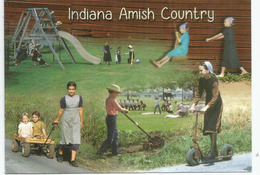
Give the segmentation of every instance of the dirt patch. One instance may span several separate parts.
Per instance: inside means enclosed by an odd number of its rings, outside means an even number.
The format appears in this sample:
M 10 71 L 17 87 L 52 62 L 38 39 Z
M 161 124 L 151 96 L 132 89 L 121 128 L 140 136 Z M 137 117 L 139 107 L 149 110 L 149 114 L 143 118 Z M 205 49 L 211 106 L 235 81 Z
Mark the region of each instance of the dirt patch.
M 219 89 L 221 93 L 222 97 L 230 96 L 235 97 L 239 97 L 250 96 L 251 98 L 251 82 L 245 81 L 243 82 L 228 82 L 230 83 L 220 82 L 219 85 Z

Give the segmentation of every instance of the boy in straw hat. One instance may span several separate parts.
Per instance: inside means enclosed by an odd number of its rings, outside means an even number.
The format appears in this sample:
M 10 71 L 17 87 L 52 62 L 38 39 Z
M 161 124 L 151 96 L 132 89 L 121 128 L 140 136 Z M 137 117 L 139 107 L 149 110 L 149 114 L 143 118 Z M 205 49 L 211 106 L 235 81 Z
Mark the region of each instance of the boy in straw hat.
M 134 52 L 133 46 L 131 45 L 129 45 L 128 48 L 129 49 L 129 53 L 125 53 L 125 55 L 129 55 L 128 62 L 128 64 L 131 64 L 132 66 L 134 58 L 135 57 Z
M 107 89 L 109 93 L 109 95 L 106 100 L 106 108 L 107 114 L 106 118 L 107 132 L 107 139 L 104 141 L 97 154 L 102 156 L 105 154 L 112 144 L 112 155 L 116 156 L 117 155 L 121 153 L 119 153 L 118 144 L 118 133 L 116 123 L 118 110 L 119 111 L 126 113 L 128 112 L 128 110 L 121 107 L 118 103 L 116 99 L 119 93 L 120 94 L 121 93 L 120 88 L 120 87 L 114 84 L 111 84 Z

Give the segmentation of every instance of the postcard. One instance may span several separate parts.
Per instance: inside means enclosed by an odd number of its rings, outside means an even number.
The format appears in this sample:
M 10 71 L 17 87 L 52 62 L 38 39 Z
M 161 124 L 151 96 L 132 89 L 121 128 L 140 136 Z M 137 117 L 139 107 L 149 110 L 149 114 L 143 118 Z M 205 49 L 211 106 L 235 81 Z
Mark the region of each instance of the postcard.
M 252 13 L 255 2 L 250 0 L 184 0 L 71 0 L 5 0 L 3 4 L 4 14 L 3 31 L 3 58 L 3 100 L 4 150 L 5 154 L 4 173 L 9 174 L 81 174 L 104 173 L 255 173 L 257 169 L 256 163 L 259 159 L 256 135 L 257 122 L 255 110 L 257 105 L 256 78 L 256 56 L 252 49 L 256 45 L 252 42 L 257 40 L 252 27 L 255 23 Z

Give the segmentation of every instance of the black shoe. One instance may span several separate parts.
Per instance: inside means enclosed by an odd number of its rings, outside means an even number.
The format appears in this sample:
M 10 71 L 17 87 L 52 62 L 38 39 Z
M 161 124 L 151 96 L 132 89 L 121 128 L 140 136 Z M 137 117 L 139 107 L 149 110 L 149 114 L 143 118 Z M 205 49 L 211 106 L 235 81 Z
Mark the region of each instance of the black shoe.
M 204 156 L 206 157 L 203 157 L 207 160 L 211 160 L 216 158 L 217 156 L 218 158 L 218 153 L 216 150 L 215 152 L 211 152 Z
M 78 167 L 78 163 L 77 165 L 76 161 L 70 161 L 70 165 L 72 165 L 74 167 Z
M 63 155 L 59 154 L 57 154 L 57 161 L 60 163 L 64 162 L 63 161 Z

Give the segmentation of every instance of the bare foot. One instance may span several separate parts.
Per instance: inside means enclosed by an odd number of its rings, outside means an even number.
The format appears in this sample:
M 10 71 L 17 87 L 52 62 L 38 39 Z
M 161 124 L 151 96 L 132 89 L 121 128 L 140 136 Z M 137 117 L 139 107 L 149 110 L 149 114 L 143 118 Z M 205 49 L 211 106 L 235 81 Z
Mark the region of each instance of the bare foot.
M 155 66 L 159 68 L 161 68 L 161 65 L 156 62 L 157 61 L 152 61 Z
M 248 72 L 247 71 L 244 71 L 240 74 L 241 76 L 247 74 Z
M 222 74 L 219 75 L 217 75 L 217 77 L 222 78 L 225 76 Z

